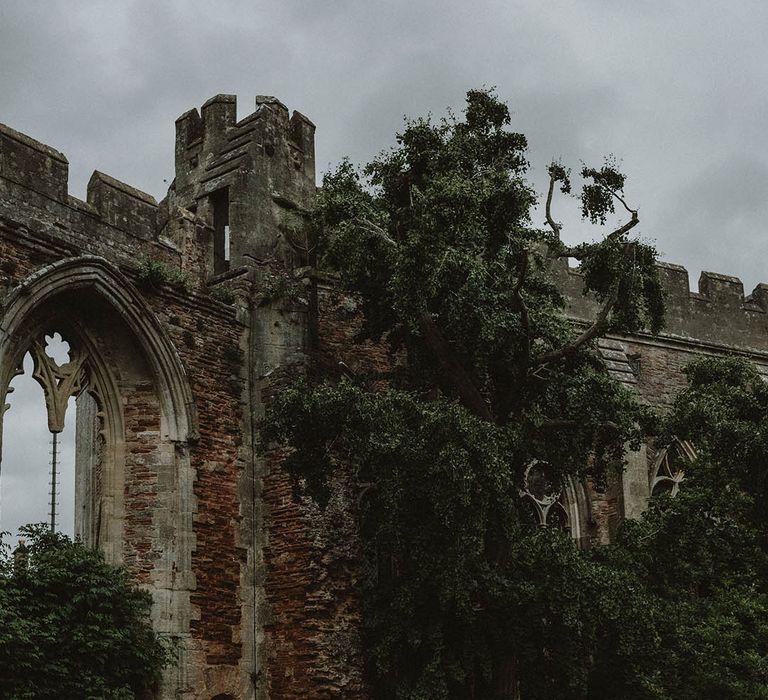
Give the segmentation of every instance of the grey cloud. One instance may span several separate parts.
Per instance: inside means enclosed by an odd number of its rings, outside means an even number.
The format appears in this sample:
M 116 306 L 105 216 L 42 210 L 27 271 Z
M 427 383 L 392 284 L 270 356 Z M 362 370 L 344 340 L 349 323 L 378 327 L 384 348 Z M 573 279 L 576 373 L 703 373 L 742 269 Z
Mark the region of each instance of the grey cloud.
M 687 182 L 682 182 L 670 193 L 667 202 L 658 217 L 676 234 L 660 242 L 669 258 L 687 260 L 694 274 L 702 268 L 740 277 L 745 284 L 747 293 L 759 282 L 768 281 L 768 273 L 764 262 L 768 257 L 768 239 L 763 232 L 768 216 L 768 164 L 750 155 L 734 155 L 700 171 Z
M 70 192 L 81 197 L 95 167 L 161 198 L 172 176 L 174 119 L 218 92 L 237 93 L 241 118 L 252 110 L 254 93 L 273 94 L 317 123 L 317 158 L 320 173 L 347 153 L 356 162 L 366 161 L 391 143 L 404 115 L 443 115 L 447 105 L 460 108 L 466 89 L 493 84 L 514 111 L 513 127 L 529 136 L 532 181 L 542 190 L 546 165 L 553 156 L 578 169 L 580 159 L 594 164 L 607 152 L 620 157 L 629 176 L 626 196 L 640 209 L 642 235 L 655 240 L 667 259 L 686 265 L 695 280 L 701 268 L 741 275 L 747 286 L 768 278 L 764 264 L 768 144 L 764 135 L 768 114 L 768 65 L 764 36 L 768 6 L 755 0 L 729 4 L 697 1 L 513 0 L 389 0 L 265 1 L 125 0 L 121 3 L 8 0 L 0 4 L 0 120 L 65 152 L 71 163 Z M 580 221 L 575 201 L 557 201 L 570 241 L 596 235 Z M 3 470 L 9 473 L 10 441 L 7 434 Z

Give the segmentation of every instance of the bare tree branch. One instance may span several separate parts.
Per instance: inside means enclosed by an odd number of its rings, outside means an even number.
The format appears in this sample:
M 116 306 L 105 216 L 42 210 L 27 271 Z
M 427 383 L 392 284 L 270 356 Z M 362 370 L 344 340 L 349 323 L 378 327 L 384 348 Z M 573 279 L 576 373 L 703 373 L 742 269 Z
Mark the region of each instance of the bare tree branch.
M 550 179 L 547 197 L 545 211 L 546 220 L 558 240 L 560 239 L 560 233 L 562 228 L 561 224 L 556 223 L 552 217 L 551 212 L 551 205 L 553 197 L 554 188 L 556 180 L 554 176 L 550 176 Z
M 603 182 L 596 180 L 596 182 L 621 203 L 626 210 L 633 216 L 633 219 L 637 217 L 638 211 L 635 209 L 630 208 L 622 196 L 618 194 L 619 193 L 609 187 Z
M 633 211 L 631 219 L 627 222 L 607 235 L 605 240 L 611 240 L 616 239 L 627 233 L 639 223 L 639 219 L 637 211 Z M 577 247 L 570 247 L 556 252 L 554 256 L 559 258 L 566 257 L 582 260 L 585 256 L 585 252 Z
M 618 281 L 613 286 L 609 295 L 606 299 L 604 304 L 593 323 L 586 329 L 571 343 L 559 349 L 550 351 L 542 354 L 534 360 L 534 365 L 539 366 L 561 360 L 574 353 L 582 346 L 596 337 L 607 329 L 610 314 L 616 304 L 618 297 Z
M 606 238 L 611 239 L 619 238 L 636 226 L 639 222 L 638 212 L 630 209 L 631 217 L 629 221 L 620 227 L 611 232 Z

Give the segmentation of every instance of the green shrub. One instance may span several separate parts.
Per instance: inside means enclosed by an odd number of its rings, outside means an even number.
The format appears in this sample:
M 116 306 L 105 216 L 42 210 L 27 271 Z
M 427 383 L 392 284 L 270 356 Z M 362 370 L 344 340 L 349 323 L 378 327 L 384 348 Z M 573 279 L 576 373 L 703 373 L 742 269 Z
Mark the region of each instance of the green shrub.
M 128 700 L 145 697 L 158 682 L 162 668 L 170 662 L 170 650 L 152 630 L 149 620 L 151 601 L 149 593 L 139 590 L 131 583 L 125 570 L 106 563 L 101 554 L 61 534 L 50 533 L 43 525 L 21 528 L 28 541 L 11 553 L 9 544 L 0 541 L 0 697 L 16 700 L 82 700 L 86 698 L 104 700 Z
M 140 287 L 148 291 L 157 292 L 165 285 L 169 286 L 179 291 L 188 291 L 190 286 L 189 276 L 179 269 L 158 261 L 147 258 L 141 261 L 137 273 L 137 281 Z

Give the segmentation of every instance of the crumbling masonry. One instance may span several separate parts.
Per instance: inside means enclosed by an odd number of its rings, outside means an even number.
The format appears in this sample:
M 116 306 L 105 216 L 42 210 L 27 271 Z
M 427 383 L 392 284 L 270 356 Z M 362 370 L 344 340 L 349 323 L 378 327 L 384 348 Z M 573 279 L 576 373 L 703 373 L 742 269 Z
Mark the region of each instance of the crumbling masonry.
M 137 582 L 152 592 L 154 627 L 178 642 L 179 661 L 166 675 L 160 697 L 199 700 L 364 697 L 358 639 L 360 617 L 354 568 L 325 567 L 330 530 L 345 526 L 343 502 L 324 515 L 296 501 L 278 462 L 266 458 L 255 427 L 270 394 L 302 367 L 309 348 L 336 365 L 341 359 L 351 368 L 386 362 L 384 349 L 352 343 L 357 321 L 353 306 L 305 280 L 306 250 L 294 221 L 315 191 L 314 125 L 272 97 L 256 97 L 256 112 L 237 122 L 235 97 L 220 94 L 176 121 L 175 179 L 161 202 L 103 173 L 93 172 L 85 202 L 67 193 L 68 162 L 62 153 L 0 124 L 0 407 L 27 351 L 36 354 L 53 430 L 62 396 L 77 395 L 76 528 L 84 540 L 128 568 Z M 696 354 L 739 353 L 768 366 L 768 286 L 759 285 L 748 298 L 736 278 L 703 272 L 697 293 L 690 293 L 685 269 L 662 264 L 669 300 L 667 330 L 660 336 L 616 337 L 600 342 L 604 360 L 618 378 L 654 404 L 667 405 L 683 382 L 681 369 Z M 588 484 L 570 485 L 560 499 L 572 534 L 584 544 L 609 541 L 619 521 L 640 514 L 654 486 L 679 487 L 682 476 L 670 453 L 658 454 L 632 453 L 622 481 L 597 494 Z M 594 316 L 592 301 L 581 296 L 579 275 L 565 266 L 556 271 L 576 321 Z M 39 340 L 57 330 L 72 345 L 71 362 L 62 368 L 40 356 Z M 687 447 L 680 445 L 673 457 L 684 460 Z

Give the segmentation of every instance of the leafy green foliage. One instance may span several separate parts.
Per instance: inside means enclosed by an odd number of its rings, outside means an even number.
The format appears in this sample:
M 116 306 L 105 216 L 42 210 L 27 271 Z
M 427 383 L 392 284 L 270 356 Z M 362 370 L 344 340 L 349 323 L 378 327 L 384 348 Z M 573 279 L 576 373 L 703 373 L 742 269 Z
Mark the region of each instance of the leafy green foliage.
M 719 360 L 705 359 L 693 363 L 686 369 L 690 385 L 676 403 L 676 409 L 668 429 L 688 436 L 697 446 L 703 460 L 711 463 L 714 473 L 710 478 L 719 482 L 721 489 L 753 494 L 757 520 L 762 520 L 768 509 L 768 458 L 768 386 L 753 365 L 739 358 L 732 357 Z
M 586 167 L 582 167 L 581 174 L 584 179 L 590 181 L 582 188 L 581 199 L 582 215 L 593 223 L 605 223 L 608 215 L 615 213 L 615 194 L 623 194 L 624 186 L 626 179 L 625 175 L 618 170 L 616 162 L 613 158 L 607 158 L 602 168 L 598 169 Z
M 582 167 L 581 203 L 585 218 L 600 225 L 621 205 L 630 219 L 597 242 L 566 248 L 550 212 L 554 189 L 571 192 L 571 173 L 562 163 L 550 163 L 545 231 L 530 223 L 535 196 L 526 180 L 525 137 L 508 130 L 509 110 L 489 91 L 471 91 L 463 119 L 409 121 L 394 147 L 360 171 L 346 161 L 328 175 L 308 220 L 322 263 L 337 271 L 346 290 L 360 300 L 364 314 L 363 336 L 390 343 L 394 367 L 385 389 L 361 376 L 336 382 L 300 382 L 277 395 L 264 426 L 264 439 L 292 445 L 286 463 L 300 488 L 323 504 L 341 471 L 359 488 L 359 518 L 366 573 L 364 600 L 370 677 L 377 696 L 412 699 L 507 697 L 515 685 L 525 699 L 766 697 L 764 530 L 758 517 L 768 455 L 750 433 L 765 412 L 768 392 L 743 365 L 694 365 L 690 387 L 664 428 L 692 441 L 703 450 L 678 499 L 660 499 L 640 522 L 628 524 L 617 546 L 580 552 L 564 532 L 541 528 L 527 519 L 519 496 L 526 468 L 535 459 L 554 465 L 556 480 L 588 478 L 597 483 L 621 466 L 624 447 L 658 430 L 658 419 L 609 377 L 593 346 L 596 338 L 609 331 L 659 330 L 665 308 L 653 248 L 629 236 L 639 217 L 624 201 L 625 178 L 611 159 L 598 169 Z M 551 278 L 557 258 L 578 258 L 586 288 L 602 305 L 590 327 L 575 329 L 565 316 L 563 300 Z M 742 465 L 723 482 L 726 464 L 735 455 Z
M 590 683 L 593 697 L 660 698 L 768 698 L 768 531 L 765 518 L 764 472 L 768 459 L 768 446 L 763 440 L 768 391 L 752 364 L 737 358 L 695 360 L 687 369 L 690 385 L 679 395 L 664 428 L 668 439 L 673 434 L 696 444 L 697 460 L 686 468 L 684 486 L 675 498 L 664 496 L 652 500 L 650 509 L 639 522 L 627 522 L 618 547 L 595 549 L 590 555 L 618 573 L 625 582 L 620 601 L 644 612 L 623 630 L 616 630 L 597 659 Z M 637 635 L 637 622 L 644 633 Z
M 476 417 L 458 404 L 441 399 L 425 401 L 405 391 L 368 392 L 345 380 L 336 386 L 299 384 L 280 394 L 265 439 L 290 437 L 290 443 L 301 447 L 287 458 L 287 467 L 303 478 L 309 492 L 323 503 L 335 471 L 351 469 L 358 484 L 365 484 L 360 516 L 368 575 L 366 615 L 373 674 L 384 698 L 397 687 L 402 698 L 460 697 L 470 683 L 481 697 L 491 697 L 496 668 L 490 660 L 516 657 L 527 697 L 574 697 L 568 694 L 552 695 L 559 687 L 574 690 L 585 683 L 591 646 L 584 639 L 594 637 L 595 615 L 585 607 L 592 591 L 598 592 L 602 583 L 563 532 L 542 529 L 520 517 L 522 470 L 532 457 L 548 450 L 532 426 L 499 425 Z M 551 438 L 548 454 L 562 454 L 564 470 L 574 474 L 580 466 L 564 445 Z
M 180 269 L 150 258 L 144 258 L 140 262 L 137 272 L 137 282 L 143 289 L 157 293 L 165 284 L 179 291 L 184 292 L 188 291 L 190 286 L 190 278 Z
M 0 697 L 16 700 L 127 700 L 144 697 L 158 679 L 161 669 L 169 660 L 169 652 L 152 631 L 148 618 L 151 600 L 148 593 L 140 591 L 131 584 L 124 570 L 106 564 L 100 554 L 60 534 L 52 534 L 42 526 L 29 526 L 21 530 L 29 542 L 12 554 L 7 544 L 0 550 Z

